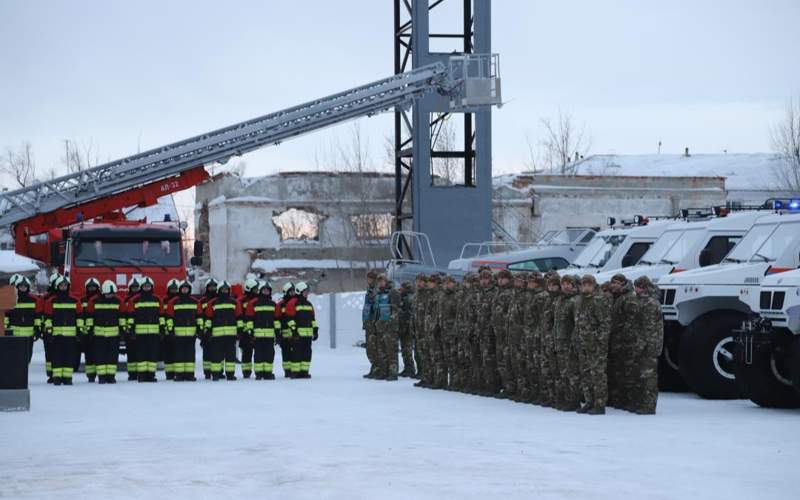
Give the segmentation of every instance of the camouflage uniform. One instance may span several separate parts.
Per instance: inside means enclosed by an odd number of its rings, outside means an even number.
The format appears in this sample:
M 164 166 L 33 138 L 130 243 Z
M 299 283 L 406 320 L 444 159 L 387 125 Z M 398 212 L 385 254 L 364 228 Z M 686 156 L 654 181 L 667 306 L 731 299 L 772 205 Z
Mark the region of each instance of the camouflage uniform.
M 430 294 L 426 301 L 425 312 L 425 346 L 424 363 L 427 367 L 423 386 L 441 388 L 445 386 L 442 383 L 444 377 L 446 380 L 446 372 L 442 373 L 441 368 L 443 365 L 443 354 L 441 340 L 440 308 L 442 291 L 440 287 L 441 278 L 435 274 L 430 277 L 428 292 Z
M 451 387 L 457 376 L 456 371 L 458 359 L 458 346 L 457 341 L 459 332 L 457 331 L 456 324 L 458 308 L 458 301 L 461 294 L 452 276 L 446 276 L 445 285 L 440 296 L 440 305 L 439 312 L 440 316 L 441 342 L 442 355 L 438 358 L 439 362 L 436 369 L 437 377 L 437 386 Z M 454 288 L 447 288 L 449 283 L 453 284 Z
M 375 335 L 375 322 L 373 316 L 373 306 L 374 298 L 377 286 L 373 281 L 378 277 L 375 272 L 371 271 L 367 273 L 368 285 L 365 294 L 364 304 L 362 310 L 362 327 L 365 333 L 365 344 L 367 357 L 370 364 L 370 371 L 363 377 L 370 378 L 374 376 L 376 369 L 376 365 L 377 339 Z
M 408 282 L 404 282 L 401 287 L 400 292 L 400 299 L 401 303 L 399 315 L 399 328 L 400 346 L 403 363 L 403 370 L 399 375 L 405 377 L 411 377 L 415 376 L 416 372 L 414 364 L 413 351 L 412 322 L 413 294 L 412 285 Z
M 426 299 L 429 294 L 426 288 L 427 278 L 424 274 L 420 274 L 416 277 L 416 281 L 417 288 L 413 300 L 412 315 L 413 319 L 412 324 L 412 333 L 414 341 L 414 354 L 417 373 L 417 378 L 421 379 L 425 368 L 424 363 L 424 349 L 423 351 L 424 340 L 420 340 L 424 335 L 425 329 L 424 324 Z
M 609 339 L 608 362 L 607 374 L 608 378 L 608 406 L 619 408 L 627 407 L 624 384 L 626 367 L 630 364 L 630 360 L 626 359 L 629 353 L 636 334 L 636 319 L 639 313 L 639 303 L 634 292 L 632 283 L 623 275 L 619 274 L 612 277 L 612 282 L 617 282 L 619 288 L 613 291 L 614 300 L 611 312 L 611 323 Z
M 558 372 L 556 388 L 556 403 L 558 408 L 567 411 L 573 411 L 579 409 L 578 387 L 579 389 L 577 354 L 573 346 L 575 304 L 577 297 L 577 280 L 572 276 L 567 275 L 562 278 L 562 293 L 554 308 L 554 324 L 555 350 L 557 361 Z M 574 288 L 570 291 L 564 291 L 564 283 L 571 283 Z
M 606 375 L 609 333 L 610 329 L 610 301 L 599 288 L 595 288 L 593 293 L 582 293 L 576 298 L 575 311 L 575 343 L 578 355 L 578 362 L 580 370 L 580 385 L 583 404 L 580 411 L 595 414 L 604 413 L 607 400 L 607 380 Z M 588 275 L 582 279 L 582 283 L 596 284 L 595 277 Z
M 513 394 L 514 387 L 511 378 L 510 356 L 508 328 L 509 309 L 515 293 L 510 281 L 507 285 L 498 285 L 498 290 L 494 298 L 492 309 L 492 325 L 494 329 L 497 361 L 497 371 L 506 396 Z M 510 280 L 512 276 L 510 272 L 506 270 L 501 270 L 498 274 L 498 280 L 506 278 Z
M 470 391 L 472 384 L 470 368 L 471 350 L 470 343 L 475 327 L 475 309 L 476 305 L 473 274 L 467 274 L 464 278 L 463 285 L 459 292 L 457 304 L 457 316 L 456 325 L 457 335 L 456 342 L 457 356 L 455 372 L 455 390 Z
M 539 325 L 541 321 L 542 308 L 547 296 L 544 286 L 543 278 L 540 273 L 536 272 L 529 277 L 525 306 L 523 312 L 523 350 L 524 354 L 523 373 L 517 380 L 524 379 L 520 384 L 524 388 L 520 394 L 521 398 L 534 403 L 538 401 L 539 394 L 540 360 L 539 352 L 541 348 L 541 344 L 539 336 L 540 330 Z
M 657 371 L 658 361 L 663 345 L 663 324 L 658 296 L 658 289 L 645 275 L 636 280 L 635 287 L 643 290 L 643 294 L 637 294 L 638 312 L 636 319 L 636 334 L 633 340 L 629 354 L 631 361 L 629 368 L 625 370 L 623 386 L 628 397 L 626 398 L 627 410 L 640 414 L 654 414 L 656 410 L 658 394 L 658 375 Z
M 556 402 L 556 382 L 559 371 L 556 357 L 554 324 L 555 316 L 555 308 L 561 294 L 560 289 L 554 291 L 549 289 L 553 285 L 559 285 L 560 279 L 557 273 L 548 273 L 546 281 L 548 287 L 547 296 L 543 302 L 539 334 L 541 348 L 540 353 L 540 379 L 539 386 L 540 392 L 539 403 L 544 406 L 554 406 Z
M 374 308 L 375 312 L 375 329 L 378 347 L 377 358 L 377 365 L 375 378 L 389 380 L 397 380 L 398 374 L 398 345 L 399 323 L 401 304 L 401 298 L 399 292 L 393 288 L 391 282 L 382 277 L 378 280 L 385 283 L 384 287 L 379 287 L 375 296 Z
M 491 275 L 491 271 L 482 271 L 480 279 L 489 281 L 487 286 L 481 286 L 478 299 L 477 335 L 481 353 L 481 367 L 482 379 L 481 392 L 485 395 L 491 395 L 497 393 L 500 389 L 497 367 L 497 358 L 495 336 L 492 318 L 492 313 L 495 296 L 498 292 Z
M 468 328 L 466 332 L 467 364 L 467 391 L 473 394 L 478 394 L 484 387 L 482 365 L 482 354 L 480 340 L 480 333 L 479 324 L 481 295 L 482 291 L 479 285 L 479 281 L 477 276 L 472 276 L 473 286 L 468 300 L 470 308 L 467 315 Z
M 508 337 L 506 345 L 506 367 L 508 371 L 508 381 L 504 388 L 507 394 L 514 399 L 520 400 L 519 396 L 526 386 L 525 380 L 521 378 L 523 374 L 524 351 L 523 343 L 524 312 L 526 304 L 529 299 L 529 294 L 526 288 L 527 278 L 525 274 L 520 273 L 515 276 L 513 292 L 509 306 L 507 327 Z

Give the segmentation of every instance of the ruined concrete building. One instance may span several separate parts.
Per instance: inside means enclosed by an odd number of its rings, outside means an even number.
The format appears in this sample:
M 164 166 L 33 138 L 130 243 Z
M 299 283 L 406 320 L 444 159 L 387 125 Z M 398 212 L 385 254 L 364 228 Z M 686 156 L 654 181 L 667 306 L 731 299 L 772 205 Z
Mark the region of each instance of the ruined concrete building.
M 206 243 L 205 266 L 213 276 L 239 281 L 250 271 L 279 280 L 283 278 L 302 279 L 315 282 L 319 291 L 360 289 L 365 268 L 382 268 L 390 257 L 388 242 L 393 226 L 394 176 L 387 173 L 288 172 L 257 178 L 243 178 L 225 174 L 197 188 L 196 228 L 198 238 Z M 686 208 L 707 208 L 728 202 L 761 203 L 768 197 L 788 195 L 766 184 L 761 186 L 754 179 L 766 178 L 765 169 L 770 167 L 771 155 L 644 155 L 640 156 L 594 156 L 582 161 L 573 175 L 552 175 L 521 173 L 494 177 L 493 227 L 495 240 L 524 242 L 534 241 L 546 231 L 571 226 L 605 226 L 608 217 L 629 218 L 635 215 L 654 216 L 671 216 Z

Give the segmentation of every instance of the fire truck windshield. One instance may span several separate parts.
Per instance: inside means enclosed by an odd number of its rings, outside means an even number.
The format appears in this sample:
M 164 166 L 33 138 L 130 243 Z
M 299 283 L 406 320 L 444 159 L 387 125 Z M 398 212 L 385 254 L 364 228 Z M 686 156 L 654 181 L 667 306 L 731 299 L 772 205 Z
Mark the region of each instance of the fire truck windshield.
M 123 266 L 144 267 L 152 265 L 163 267 L 175 267 L 181 265 L 180 251 L 181 252 L 180 240 L 146 240 L 138 241 L 104 240 L 82 240 L 76 242 L 74 265 L 78 267 L 118 267 Z

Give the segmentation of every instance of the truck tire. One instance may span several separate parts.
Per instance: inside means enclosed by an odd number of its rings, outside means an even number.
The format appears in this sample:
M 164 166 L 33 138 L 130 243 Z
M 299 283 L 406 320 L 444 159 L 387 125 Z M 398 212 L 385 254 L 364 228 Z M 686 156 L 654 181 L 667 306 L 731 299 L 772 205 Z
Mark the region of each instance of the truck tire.
M 797 395 L 800 396 L 800 336 L 796 336 L 791 345 L 789 355 L 789 371 L 794 388 Z
M 678 361 L 680 337 L 676 332 L 671 332 L 665 329 L 663 349 L 658 359 L 658 377 L 659 391 L 664 392 L 686 392 L 688 388 L 680 373 Z
M 788 360 L 779 360 L 775 358 L 775 352 L 763 349 L 752 352 L 752 359 L 750 364 L 745 363 L 741 345 L 737 344 L 736 349 L 736 381 L 742 394 L 761 407 L 776 408 L 800 408 L 800 397 L 795 391 L 786 373 L 781 373 L 781 369 L 785 372 L 788 366 Z
M 735 361 L 734 357 L 735 347 L 733 330 L 738 327 L 745 316 L 737 311 L 717 311 L 698 318 L 687 327 L 680 341 L 679 352 L 680 363 L 679 368 L 682 378 L 691 390 L 706 399 L 735 399 L 741 397 L 735 381 Z

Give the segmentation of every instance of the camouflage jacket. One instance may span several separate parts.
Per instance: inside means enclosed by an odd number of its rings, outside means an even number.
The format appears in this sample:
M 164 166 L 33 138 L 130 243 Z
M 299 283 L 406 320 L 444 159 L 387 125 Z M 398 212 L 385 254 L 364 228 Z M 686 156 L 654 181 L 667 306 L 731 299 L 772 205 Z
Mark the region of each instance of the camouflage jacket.
M 408 290 L 404 292 L 400 292 L 400 302 L 399 323 L 399 327 L 402 332 L 408 331 L 412 327 L 413 303 L 414 294 Z
M 542 320 L 543 309 L 548 297 L 547 291 L 542 290 L 529 290 L 529 297 L 526 303 L 523 314 L 524 315 L 523 324 L 527 335 L 531 334 L 539 328 Z
M 634 335 L 637 327 L 636 323 L 639 312 L 639 302 L 633 289 L 632 283 L 628 281 L 620 292 L 615 295 L 614 301 L 611 314 L 611 327 L 610 331 L 612 336 L 626 337 L 630 337 Z
M 492 305 L 491 322 L 492 326 L 496 331 L 499 329 L 505 330 L 507 328 L 508 322 L 509 309 L 514 297 L 514 288 L 510 285 L 503 287 L 498 287 Z
M 478 287 L 479 291 L 477 297 L 477 316 L 476 320 L 481 335 L 489 333 L 491 329 L 492 313 L 495 295 L 497 294 L 497 288 L 493 285 L 486 287 Z
M 442 289 L 437 288 L 433 289 L 427 289 L 426 292 L 424 324 L 426 335 L 434 334 L 440 327 L 440 297 L 442 293 Z
M 570 343 L 574 331 L 575 323 L 575 306 L 577 298 L 577 294 L 573 292 L 569 294 L 561 294 L 555 302 L 553 316 L 554 314 L 554 326 L 553 326 L 555 337 L 560 343 Z
M 659 300 L 653 298 L 652 293 L 636 297 L 638 308 L 636 322 L 637 323 L 634 340 L 634 353 L 649 357 L 657 357 L 661 352 L 663 344 L 663 323 Z
M 512 329 L 521 330 L 525 323 L 525 310 L 526 306 L 530 300 L 531 296 L 527 289 L 522 289 L 514 288 L 513 293 L 508 310 L 508 319 L 507 328 L 511 331 Z
M 424 288 L 416 290 L 413 296 L 412 305 L 412 333 L 417 336 L 425 333 L 424 332 L 425 308 L 427 298 L 429 295 L 428 290 Z
M 456 333 L 456 325 L 458 306 L 458 300 L 459 294 L 457 290 L 451 290 L 443 289 L 439 301 L 439 324 L 442 331 L 447 334 L 451 335 Z
M 478 295 L 475 286 L 468 288 L 463 288 L 458 300 L 457 329 L 460 335 L 471 335 L 474 331 L 476 326 Z
M 544 337 L 552 337 L 554 334 L 555 312 L 556 303 L 560 300 L 561 292 L 551 292 L 547 291 L 545 300 L 543 302 L 540 325 L 540 334 Z
M 606 296 L 601 291 L 591 294 L 582 294 L 578 295 L 575 301 L 574 317 L 575 327 L 575 333 L 574 338 L 582 343 L 589 339 L 607 342 L 610 331 L 611 315 L 611 307 L 610 302 Z

